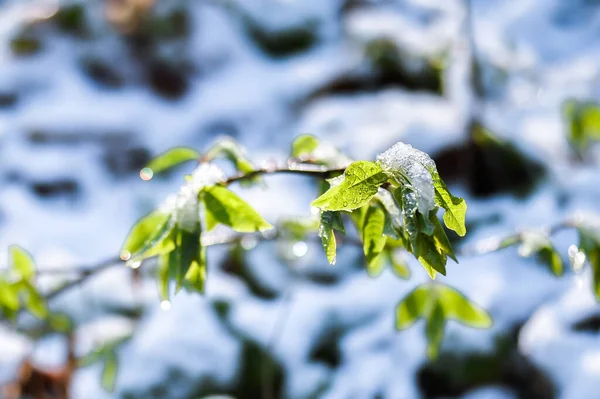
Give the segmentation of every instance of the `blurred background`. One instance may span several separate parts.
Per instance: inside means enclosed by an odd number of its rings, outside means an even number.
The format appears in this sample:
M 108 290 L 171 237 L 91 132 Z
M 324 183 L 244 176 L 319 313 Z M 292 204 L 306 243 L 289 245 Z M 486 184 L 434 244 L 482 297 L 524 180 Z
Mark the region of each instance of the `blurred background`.
M 78 368 L 66 383 L 73 399 L 131 398 L 197 399 L 217 394 L 235 398 L 458 398 L 473 399 L 544 398 L 593 399 L 600 396 L 600 310 L 593 296 L 588 268 L 558 278 L 533 259 L 521 257 L 515 247 L 481 256 L 468 250 L 488 238 L 509 235 L 521 229 L 552 226 L 577 212 L 600 213 L 600 145 L 600 110 L 595 103 L 600 97 L 600 1 L 587 0 L 0 0 L 0 249 L 17 243 L 32 253 L 44 275 L 39 284 L 52 288 L 69 276 L 50 273 L 54 269 L 93 267 L 117 255 L 131 225 L 181 186 L 184 169 L 144 182 L 138 173 L 151 157 L 173 146 L 189 146 L 205 151 L 218 137 L 229 136 L 240 142 L 256 164 L 286 162 L 293 137 L 307 132 L 334 144 L 353 159 L 371 159 L 400 140 L 432 155 L 452 191 L 468 200 L 468 235 L 457 244 L 460 264 L 450 264 L 444 282 L 457 288 L 491 313 L 495 322 L 491 330 L 472 330 L 450 322 L 439 360 L 427 360 L 422 323 L 402 333 L 394 330 L 394 307 L 403 296 L 428 277 L 416 261 L 407 257 L 413 277 L 405 282 L 386 270 L 375 280 L 365 273 L 360 248 L 342 246 L 336 267 L 329 266 L 318 242 L 297 237 L 261 243 L 251 240 L 209 250 L 209 272 L 206 297 L 182 292 L 161 307 L 150 264 L 134 274 L 126 268 L 109 268 L 51 300 L 51 308 L 72 318 L 76 355 L 84 355 L 109 342 L 126 338 L 115 352 L 118 364 L 113 392 L 102 389 L 103 364 Z M 64 335 L 2 324 L 0 328 L 0 385 L 19 380 L 19 370 L 27 358 L 40 370 L 56 370 L 64 365 L 68 340 Z M 266 177 L 266 188 L 234 188 L 270 221 L 301 221 L 310 215 L 309 203 L 316 195 L 315 183 L 300 176 Z M 578 241 L 575 231 L 560 231 L 552 240 L 568 266 L 567 248 Z

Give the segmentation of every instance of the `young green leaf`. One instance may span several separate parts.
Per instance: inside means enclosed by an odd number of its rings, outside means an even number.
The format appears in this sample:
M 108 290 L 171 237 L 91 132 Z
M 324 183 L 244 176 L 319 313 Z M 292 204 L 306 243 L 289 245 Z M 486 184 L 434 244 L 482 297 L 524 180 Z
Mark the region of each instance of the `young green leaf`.
M 322 142 L 314 136 L 310 135 L 301 135 L 296 138 L 292 144 L 291 155 L 290 161 L 295 162 L 304 162 L 308 163 L 328 166 L 332 168 L 340 168 L 349 164 L 352 161 L 338 149 L 329 143 Z
M 398 205 L 389 191 L 384 189 L 379 189 L 376 197 L 385 209 L 385 215 L 384 234 L 393 239 L 398 240 L 402 238 L 403 232 L 401 211 Z
M 316 150 L 320 143 L 316 136 L 306 134 L 298 136 L 293 142 L 292 145 L 291 155 L 293 158 L 297 158 L 301 159 L 309 156 Z
M 77 367 L 81 368 L 89 366 L 98 362 L 104 359 L 104 352 L 101 350 L 93 350 L 80 357 L 77 360 Z
M 53 330 L 61 333 L 66 334 L 73 331 L 74 325 L 73 321 L 71 317 L 64 313 L 50 313 L 48 319 L 48 323 Z
M 330 211 L 350 211 L 359 208 L 367 203 L 375 196 L 381 184 L 385 183 L 389 179 L 379 166 L 374 163 L 366 161 L 357 161 L 348 166 L 344 173 L 344 179 L 339 185 L 331 187 L 328 191 L 312 202 L 311 206 Z
M 231 191 L 219 185 L 209 187 L 204 189 L 203 198 L 206 210 L 206 230 L 210 231 L 218 222 L 230 227 L 237 232 L 247 232 L 264 231 L 272 228 L 272 225 L 266 221 L 248 204 Z
M 122 252 L 129 258 L 144 257 L 145 253 L 161 243 L 161 242 L 170 232 L 173 227 L 170 214 L 157 210 L 140 219 L 131 229 L 125 242 L 122 248 Z
M 388 259 L 390 263 L 392 270 L 396 275 L 402 279 L 409 279 L 411 275 L 411 271 L 406 262 L 400 255 L 394 254 L 394 250 L 388 250 Z
M 411 248 L 407 248 L 416 254 L 417 240 L 420 232 L 418 208 L 416 194 L 410 185 L 405 185 L 394 189 L 393 196 L 401 208 L 403 220 L 403 229 L 409 240 Z
M 206 278 L 206 247 L 202 247 L 200 251 L 200 257 L 198 261 L 193 261 L 185 276 L 184 285 L 187 291 L 200 293 L 204 293 L 204 290 Z
M 170 296 L 169 287 L 170 277 L 169 273 L 170 257 L 170 253 L 166 253 L 159 256 L 158 260 L 157 277 L 157 281 L 158 289 L 161 300 L 169 300 Z
M 419 318 L 426 316 L 428 302 L 429 300 L 429 285 L 420 285 L 412 291 L 400 301 L 396 308 L 396 328 L 399 330 L 403 330 L 408 328 L 414 324 Z
M 461 198 L 452 195 L 445 184 L 442 180 L 437 172 L 433 170 L 432 175 L 435 191 L 435 201 L 437 205 L 445 209 L 445 212 L 443 218 L 445 225 L 450 229 L 454 231 L 460 236 L 464 236 L 466 233 L 465 219 L 466 217 L 467 205 L 465 200 Z
M 586 256 L 586 258 L 591 267 L 593 275 L 593 291 L 597 301 L 600 301 L 600 226 L 593 226 L 582 225 L 578 226 L 579 238 L 579 246 Z
M 9 255 L 10 259 L 9 264 L 12 266 L 12 270 L 17 273 L 20 278 L 24 280 L 31 280 L 35 276 L 36 270 L 34 261 L 30 254 L 20 247 L 15 245 L 9 246 Z
M 363 238 L 363 249 L 367 262 L 367 268 L 370 270 L 375 264 L 376 257 L 379 257 L 385 246 L 387 238 L 383 233 L 384 232 L 385 216 L 384 211 L 378 206 L 370 206 L 367 211 L 365 217 L 362 236 Z
M 335 214 L 338 214 L 338 218 L 340 213 L 334 212 L 326 211 L 321 213 L 321 221 L 318 232 L 318 235 L 321 239 L 322 245 L 329 263 L 334 265 L 336 261 L 336 241 L 334 233 L 334 225 L 336 217 Z
M 428 340 L 427 351 L 427 356 L 431 359 L 437 358 L 443 339 L 446 316 L 443 308 L 439 302 L 436 302 L 433 306 L 433 308 L 427 318 L 426 323 L 426 336 Z
M 444 230 L 436 216 L 435 215 L 431 218 L 435 227 L 433 235 L 434 242 L 437 249 L 440 254 L 447 255 L 457 263 L 458 262 L 448 238 Z
M 159 173 L 185 162 L 197 160 L 200 158 L 201 154 L 197 151 L 193 149 L 184 147 L 179 147 L 170 149 L 154 158 L 150 162 L 146 167 L 152 170 L 153 173 Z
M 350 217 L 355 227 L 358 234 L 360 240 L 362 241 L 362 235 L 364 222 L 367 211 L 369 208 L 369 204 L 366 205 L 354 210 L 350 213 Z
M 246 156 L 245 151 L 236 141 L 229 137 L 225 137 L 217 141 L 213 146 L 203 157 L 203 161 L 210 161 L 216 158 L 224 157 L 232 163 L 238 171 L 246 174 L 255 170 L 254 166 Z
M 445 267 L 447 259 L 445 254 L 439 252 L 435 242 L 433 238 L 424 234 L 419 234 L 417 240 L 415 255 L 418 260 L 428 273 L 431 278 L 435 280 L 436 272 L 446 275 L 446 269 Z
M 277 229 L 281 234 L 291 238 L 296 241 L 305 241 L 310 234 L 317 233 L 321 223 L 319 219 L 312 217 L 289 217 L 279 221 Z
M 590 264 L 592 268 L 593 274 L 593 291 L 595 295 L 597 301 L 600 301 L 600 246 L 596 246 L 595 248 L 586 252 L 587 259 Z
M 181 236 L 179 246 L 181 250 L 180 264 L 176 274 L 176 293 L 180 290 L 183 285 L 186 276 L 194 264 L 198 265 L 204 261 L 200 260 L 202 256 L 201 251 L 201 231 L 198 225 L 198 229 L 193 232 L 188 232 L 184 230 L 181 230 Z
M 48 315 L 48 310 L 45 299 L 40 295 L 35 286 L 28 281 L 22 281 L 22 291 L 25 298 L 25 307 L 31 314 L 40 319 L 45 319 Z
M 564 266 L 562 258 L 554 246 L 549 246 L 551 247 L 546 247 L 540 250 L 538 254 L 538 258 L 549 267 L 549 268 L 555 276 L 561 276 L 564 270 Z
M 118 371 L 118 359 L 116 353 L 110 350 L 106 355 L 102 372 L 101 379 L 101 386 L 108 392 L 113 392 L 116 384 L 116 380 Z
M 492 324 L 492 318 L 485 310 L 472 302 L 457 290 L 445 285 L 437 285 L 435 288 L 437 292 L 437 299 L 443 310 L 446 317 L 457 321 L 467 326 L 477 328 L 490 328 Z
M 186 274 L 185 279 L 183 284 L 187 291 L 191 292 L 204 293 L 206 277 L 206 265 L 202 266 L 198 263 L 195 260 L 191 265 Z
M 520 238 L 521 244 L 519 248 L 519 254 L 522 256 L 527 257 L 535 255 L 541 262 L 545 263 L 552 272 L 557 276 L 563 275 L 563 263 L 562 259 L 554 247 L 548 236 L 545 232 L 537 231 L 526 231 L 520 234 Z
M 0 277 L 0 309 L 5 317 L 10 320 L 14 321 L 20 308 L 19 293 L 18 287 L 14 284 L 10 283 L 3 278 Z

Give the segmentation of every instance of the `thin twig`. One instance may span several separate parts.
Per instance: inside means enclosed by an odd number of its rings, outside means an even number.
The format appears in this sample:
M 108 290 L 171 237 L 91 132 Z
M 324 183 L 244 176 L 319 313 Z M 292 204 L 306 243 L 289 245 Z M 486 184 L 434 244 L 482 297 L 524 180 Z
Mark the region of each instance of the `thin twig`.
M 290 164 L 286 167 L 277 167 L 279 166 L 272 167 L 260 168 L 248 173 L 244 173 L 227 178 L 222 184 L 228 185 L 239 181 L 251 179 L 254 177 L 262 175 L 281 174 L 292 174 L 301 175 L 324 178 L 332 177 L 335 174 L 343 173 L 346 168 L 331 168 L 324 166 L 297 163 L 299 164 Z
M 466 247 L 457 254 L 462 256 L 472 256 L 483 255 L 503 249 L 522 241 L 524 233 L 527 231 L 531 231 L 531 229 L 527 229 L 507 236 L 497 237 L 493 237 L 482 240 L 472 245 Z M 552 236 L 561 231 L 571 228 L 575 226 L 573 220 L 568 218 L 549 227 L 540 230 L 548 236 Z
M 119 257 L 114 257 L 101 262 L 97 265 L 91 267 L 66 269 L 43 269 L 38 271 L 38 275 L 57 274 L 78 274 L 77 278 L 70 281 L 45 295 L 47 300 L 54 298 L 70 288 L 80 285 L 92 276 L 110 268 L 124 265 L 124 263 Z M 482 255 L 500 250 L 519 242 L 522 238 L 524 232 L 520 232 L 506 236 L 488 238 L 466 247 L 457 253 L 461 256 L 475 256 Z M 251 236 L 248 234 L 233 233 L 235 234 L 216 234 L 203 237 L 202 242 L 203 246 L 228 245 L 239 243 L 243 238 Z M 551 236 L 559 232 L 574 226 L 572 219 L 567 219 L 542 230 L 548 235 Z M 269 234 L 253 234 L 254 238 L 259 242 L 275 240 L 283 236 L 278 230 Z M 353 237 L 337 236 L 338 240 L 351 245 L 362 246 L 361 242 Z M 309 238 L 318 240 L 318 236 L 312 236 Z

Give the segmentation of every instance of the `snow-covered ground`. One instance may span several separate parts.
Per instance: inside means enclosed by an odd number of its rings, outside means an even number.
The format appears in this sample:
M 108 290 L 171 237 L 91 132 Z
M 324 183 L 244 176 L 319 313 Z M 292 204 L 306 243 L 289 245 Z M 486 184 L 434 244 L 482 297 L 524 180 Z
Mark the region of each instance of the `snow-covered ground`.
M 182 184 L 178 172 L 166 179 L 140 180 L 132 157 L 144 158 L 180 144 L 206 149 L 217 135 L 230 134 L 246 146 L 254 161 L 285 160 L 293 136 L 309 132 L 334 143 L 355 159 L 370 159 L 400 140 L 431 154 L 465 141 L 464 125 L 469 121 L 468 42 L 464 34 L 465 7 L 462 1 L 406 0 L 323 1 L 319 0 L 177 0 L 170 7 L 186 9 L 191 20 L 185 43 L 171 43 L 158 51 L 191 64 L 184 95 L 174 100 L 158 96 L 141 77 L 144 66 L 135 62 L 129 49 L 98 13 L 101 1 L 87 1 L 93 40 L 54 31 L 42 31 L 43 46 L 39 54 L 23 57 L 12 54 L 10 40 L 31 20 L 52 17 L 60 0 L 0 1 L 0 95 L 14 96 L 14 102 L 0 108 L 0 249 L 16 243 L 30 250 L 42 268 L 89 265 L 117 254 L 130 226 Z M 78 370 L 73 387 L 74 398 L 99 399 L 134 393 L 135 397 L 185 398 L 205 383 L 224 390 L 236 380 L 243 350 L 241 335 L 266 347 L 282 312 L 290 314 L 271 350 L 285 368 L 284 398 L 418 398 L 417 370 L 426 362 L 423 324 L 398 334 L 393 327 L 393 309 L 397 302 L 427 275 L 412 261 L 413 278 L 406 283 L 387 271 L 375 280 L 353 267 L 358 255 L 352 248 L 341 252 L 338 261 L 340 280 L 332 286 L 294 278 L 274 256 L 275 244 L 267 243 L 247 253 L 249 263 L 282 295 L 271 301 L 254 296 L 242 282 L 215 267 L 224 254 L 219 248 L 209 252 L 211 266 L 206 297 L 181 293 L 174 298 L 170 310 L 163 311 L 151 281 L 132 291 L 126 270 L 108 270 L 81 289 L 74 289 L 57 300 L 56 308 L 67 310 L 83 323 L 81 350 L 131 327 L 119 316 L 97 321 L 95 310 L 107 305 L 129 307 L 139 302 L 147 312 L 120 353 L 120 370 L 114 395 L 100 389 L 100 366 Z M 528 227 L 548 226 L 579 210 L 600 212 L 600 170 L 596 164 L 573 164 L 561 119 L 561 101 L 572 96 L 600 100 L 598 87 L 600 7 L 592 1 L 530 0 L 472 0 L 473 37 L 491 95 L 483 107 L 483 119 L 493 131 L 545 165 L 550 175 L 525 199 L 503 194 L 484 199 L 472 197 L 462 186 L 453 189 L 469 203 L 468 221 L 485 221 L 467 235 L 466 245 Z M 447 282 L 490 311 L 496 322 L 490 331 L 471 330 L 450 323 L 444 350 L 491 352 L 496 338 L 525 322 L 518 349 L 554 381 L 559 399 L 594 399 L 600 387 L 597 332 L 576 333 L 570 328 L 580 315 L 598 311 L 587 282 L 569 272 L 559 280 L 531 260 L 520 258 L 514 248 L 488 255 L 460 257 L 460 265 L 449 264 Z M 387 37 L 416 59 L 444 54 L 444 95 L 389 86 L 353 93 L 320 91 L 339 78 L 364 73 L 366 42 Z M 307 216 L 314 189 L 302 178 L 268 177 L 268 187 L 239 190 L 270 222 L 284 216 Z M 308 50 L 285 57 L 268 57 L 250 37 L 244 17 L 269 33 L 315 22 L 316 42 Z M 60 346 L 50 339 L 36 347 L 22 337 L 0 329 L 0 379 L 9 378 L 20 358 L 32 351 L 40 364 L 55 363 Z M 99 59 L 123 77 L 121 88 L 105 88 L 83 73 L 82 59 Z M 331 367 L 310 359 L 315 343 L 330 331 L 338 331 L 339 366 Z M 309 244 L 307 253 L 288 267 L 302 269 L 329 268 L 319 247 Z M 464 394 L 466 399 L 516 398 L 506 387 L 484 386 Z M 553 240 L 564 256 L 577 237 L 565 231 Z M 226 323 L 214 312 L 213 300 L 228 302 L 230 309 Z

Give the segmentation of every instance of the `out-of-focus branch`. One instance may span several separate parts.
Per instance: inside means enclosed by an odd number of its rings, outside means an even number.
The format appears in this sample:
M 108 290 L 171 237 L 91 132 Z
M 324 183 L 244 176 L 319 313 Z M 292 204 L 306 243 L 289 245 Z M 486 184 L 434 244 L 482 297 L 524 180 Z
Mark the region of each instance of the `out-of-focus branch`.
M 477 242 L 464 248 L 458 252 L 458 255 L 465 256 L 471 256 L 482 255 L 500 250 L 516 244 L 522 240 L 526 230 L 513 234 L 500 237 L 491 237 Z M 546 228 L 540 230 L 549 236 L 551 236 L 556 234 L 561 231 L 575 227 L 575 224 L 572 219 L 566 219 Z

